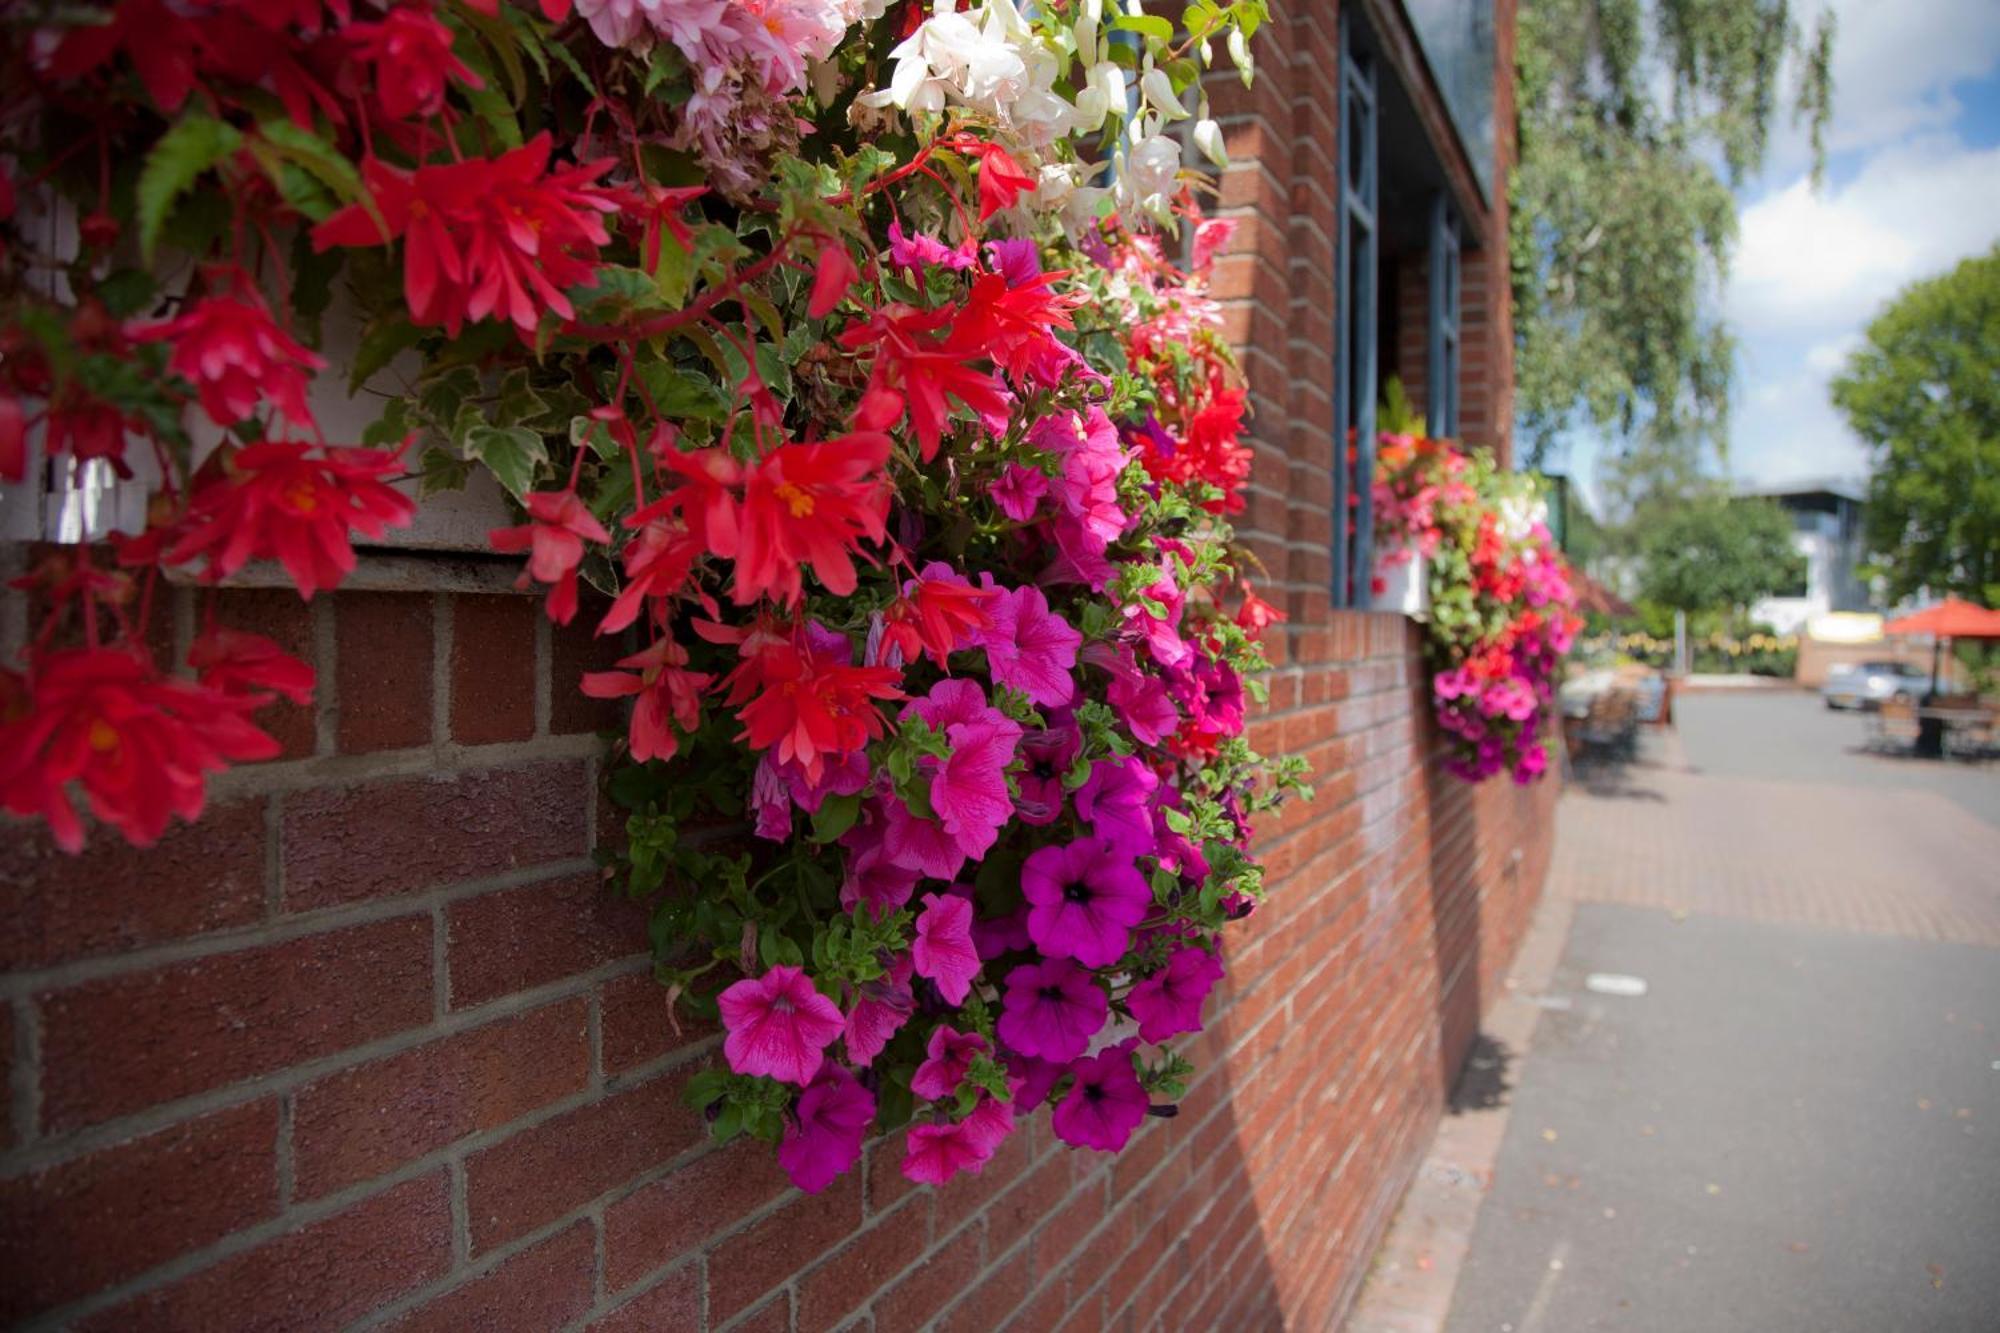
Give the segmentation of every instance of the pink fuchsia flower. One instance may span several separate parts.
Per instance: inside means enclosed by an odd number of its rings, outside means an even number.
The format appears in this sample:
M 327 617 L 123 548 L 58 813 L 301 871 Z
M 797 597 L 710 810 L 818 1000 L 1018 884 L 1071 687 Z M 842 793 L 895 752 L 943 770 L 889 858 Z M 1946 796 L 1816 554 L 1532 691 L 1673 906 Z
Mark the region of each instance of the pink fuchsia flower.
M 1083 838 L 1066 845 L 1042 847 L 1028 857 L 1022 868 L 1022 891 L 1029 905 L 1028 928 L 1037 948 L 1051 958 L 1072 958 L 1089 967 L 1105 967 L 1117 963 L 1129 946 L 1131 929 L 1143 920 L 1153 903 L 1151 889 L 1127 857 L 1096 838 Z
M 1138 1080 L 1132 1061 L 1133 1041 L 1127 1040 L 1105 1050 L 1096 1056 L 1075 1061 L 1070 1068 L 1075 1077 L 1074 1085 L 1052 1114 L 1052 1125 L 1059 1139 L 1073 1146 L 1114 1153 L 1122 1149 L 1149 1112 L 1150 1099 Z
M 1015 814 L 1023 823 L 1034 826 L 1048 825 L 1061 815 L 1064 803 L 1065 780 L 1081 749 L 1081 732 L 1072 715 L 1064 714 L 1050 719 L 1043 730 L 1026 733 L 1018 750 L 1025 763 L 1016 776 L 1018 795 L 1015 801 Z
M 311 428 L 314 420 L 305 397 L 311 374 L 325 367 L 326 362 L 280 330 L 261 300 L 252 295 L 217 295 L 203 298 L 176 319 L 132 331 L 137 341 L 170 341 L 169 369 L 195 385 L 204 411 L 217 425 L 230 426 L 256 415 L 267 402 L 294 425 Z
M 889 252 L 892 265 L 914 272 L 928 265 L 935 265 L 954 271 L 966 271 L 975 264 L 975 256 L 970 239 L 958 248 L 948 247 L 935 237 L 921 231 L 905 236 L 897 220 L 892 220 L 889 229 Z
M 1001 513 L 1013 522 L 1026 523 L 1032 519 L 1049 490 L 1049 479 L 1044 472 L 1018 464 L 1009 464 L 1000 478 L 989 487 L 988 493 Z
M 1156 846 L 1151 807 L 1153 795 L 1159 784 L 1158 776 L 1139 759 L 1130 756 L 1093 762 L 1088 780 L 1075 794 L 1077 814 L 1089 822 L 1096 835 L 1125 859 L 1155 854 Z
M 1022 587 L 1004 593 L 990 608 L 992 624 L 982 635 L 981 644 L 986 650 L 992 679 L 999 684 L 1024 691 L 1038 706 L 1050 707 L 1069 704 L 1075 692 L 1071 672 L 1083 637 L 1060 615 L 1050 610 L 1046 597 L 1037 587 Z
M 914 999 L 911 984 L 913 965 L 908 953 L 898 956 L 885 975 L 860 986 L 847 1018 L 844 1037 L 848 1056 L 857 1065 L 867 1067 L 907 1021 L 914 1009 Z
M 927 1100 L 938 1101 L 955 1096 L 975 1057 L 991 1050 L 985 1039 L 976 1033 L 961 1033 L 945 1024 L 933 1029 L 927 1044 L 927 1058 L 913 1074 L 910 1086 L 914 1094 Z
M 1020 1054 L 1063 1063 L 1082 1055 L 1109 1016 L 1108 997 L 1090 973 L 1070 959 L 1054 958 L 1014 968 L 1006 977 L 1003 1010 L 996 1027 L 1000 1040 Z
M 807 1193 L 818 1193 L 857 1162 L 877 1106 L 874 1095 L 841 1066 L 828 1062 L 801 1095 L 777 1151 L 778 1160 L 797 1187 Z
M 942 1124 L 920 1124 L 912 1126 L 908 1132 L 906 1155 L 900 1167 L 905 1177 L 913 1182 L 937 1185 L 944 1185 L 962 1171 L 978 1172 L 991 1155 L 984 1133 L 962 1122 Z
M 847 1023 L 836 1006 L 817 990 L 801 968 L 779 964 L 758 978 L 741 980 L 724 990 L 718 1000 L 726 1033 L 724 1053 L 731 1069 L 740 1074 L 762 1075 L 805 1087 L 821 1067 L 824 1048 L 842 1035 Z
M 682 732 L 692 732 L 699 726 L 702 695 L 713 676 L 684 669 L 689 660 L 687 650 L 673 639 L 662 637 L 646 650 L 618 660 L 620 670 L 584 674 L 581 685 L 583 694 L 597 699 L 636 695 L 629 731 L 631 754 L 636 761 L 671 758 L 677 751 L 676 724 Z
M 752 777 L 750 803 L 754 818 L 753 830 L 756 836 L 773 841 L 784 841 L 790 837 L 792 829 L 792 805 L 789 792 L 778 773 L 772 756 L 767 752 L 761 757 Z M 852 909 L 843 894 L 843 906 Z
M 955 1006 L 963 1004 L 982 965 L 971 934 L 973 904 L 965 897 L 930 893 L 923 896 L 923 908 L 915 922 L 916 935 L 911 947 L 916 973 L 935 982 L 946 1001 Z
M 443 105 L 449 80 L 455 80 L 474 91 L 485 87 L 481 79 L 452 54 L 453 33 L 423 4 L 411 4 L 391 9 L 380 22 L 348 23 L 340 32 L 352 43 L 358 59 L 374 66 L 376 98 L 383 113 L 391 119 L 437 115 Z
M 530 552 L 530 561 L 518 585 L 524 587 L 529 579 L 551 586 L 546 609 L 551 621 L 567 625 L 574 619 L 578 606 L 578 568 L 585 553 L 585 541 L 607 545 L 612 537 L 573 490 L 531 493 L 522 500 L 530 522 L 516 527 L 490 530 L 488 539 L 494 550 L 506 553 Z
M 1127 1005 L 1139 1023 L 1140 1037 L 1148 1042 L 1159 1043 L 1176 1034 L 1201 1030 L 1201 1010 L 1210 991 L 1223 975 L 1221 959 L 1206 949 L 1190 946 L 1175 949 L 1165 967 L 1136 983 L 1127 997 Z

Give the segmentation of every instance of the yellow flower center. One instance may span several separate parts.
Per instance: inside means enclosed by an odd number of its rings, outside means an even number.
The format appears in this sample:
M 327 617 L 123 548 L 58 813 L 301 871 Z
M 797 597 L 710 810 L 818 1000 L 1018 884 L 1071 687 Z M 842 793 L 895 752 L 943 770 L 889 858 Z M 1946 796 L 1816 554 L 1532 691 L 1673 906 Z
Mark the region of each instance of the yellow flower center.
M 288 506 L 297 512 L 304 514 L 310 514 L 316 511 L 318 504 L 317 489 L 309 479 L 301 478 L 288 485 L 283 492 L 283 499 Z
M 794 518 L 802 518 L 810 515 L 814 512 L 815 502 L 811 493 L 790 482 L 782 482 L 775 489 L 775 494 L 787 507 Z
M 100 753 L 107 753 L 116 749 L 120 743 L 120 737 L 116 728 L 101 717 L 92 721 L 88 730 L 88 744 L 93 751 Z

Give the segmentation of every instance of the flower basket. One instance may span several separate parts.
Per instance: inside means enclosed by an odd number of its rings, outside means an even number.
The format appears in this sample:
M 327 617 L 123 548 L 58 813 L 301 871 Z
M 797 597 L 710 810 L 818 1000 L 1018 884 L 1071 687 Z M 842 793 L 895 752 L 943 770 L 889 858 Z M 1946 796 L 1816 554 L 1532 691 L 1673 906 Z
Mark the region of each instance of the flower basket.
M 1370 610 L 1380 613 L 1392 613 L 1417 618 L 1428 612 L 1430 606 L 1429 561 L 1423 554 L 1406 547 L 1389 552 L 1377 562 Z

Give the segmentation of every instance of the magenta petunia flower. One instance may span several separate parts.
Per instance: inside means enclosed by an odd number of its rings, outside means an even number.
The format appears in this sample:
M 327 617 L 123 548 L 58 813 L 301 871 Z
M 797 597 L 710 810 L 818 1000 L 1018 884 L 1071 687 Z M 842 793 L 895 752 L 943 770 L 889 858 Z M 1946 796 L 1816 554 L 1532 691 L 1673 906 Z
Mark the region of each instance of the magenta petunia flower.
M 985 1038 L 976 1033 L 960 1033 L 948 1025 L 940 1025 L 932 1031 L 927 1046 L 927 1058 L 917 1069 L 911 1078 L 911 1091 L 919 1097 L 935 1101 L 955 1096 L 970 1067 L 973 1057 L 991 1050 Z
M 1109 1152 L 1121 1151 L 1145 1117 L 1151 1101 L 1138 1079 L 1132 1061 L 1133 1041 L 1129 1040 L 1103 1050 L 1098 1056 L 1076 1060 L 1070 1067 L 1076 1082 L 1052 1114 L 1052 1125 L 1059 1139 L 1071 1145 Z
M 986 650 L 991 678 L 997 683 L 1024 691 L 1037 705 L 1053 707 L 1069 703 L 1075 693 L 1072 672 L 1083 637 L 1059 614 L 1051 611 L 1044 593 L 1032 586 L 1006 591 L 990 605 L 992 623 L 980 636 Z
M 1157 745 L 1178 727 L 1180 718 L 1163 680 L 1134 671 L 1114 674 L 1107 688 L 1107 698 L 1134 739 L 1145 745 Z
M 1129 756 L 1093 762 L 1089 778 L 1075 795 L 1077 813 L 1089 822 L 1096 835 L 1124 860 L 1158 854 L 1151 809 L 1152 797 L 1159 784 L 1158 776 L 1138 758 Z
M 1202 1006 L 1210 992 L 1223 975 L 1223 966 L 1217 955 L 1198 947 L 1180 947 L 1173 952 L 1163 968 L 1135 984 L 1127 996 L 1127 1006 L 1138 1021 L 1140 1037 L 1149 1042 L 1162 1042 L 1175 1034 L 1200 1031 Z
M 900 1168 L 906 1178 L 917 1183 L 943 1185 L 962 1171 L 978 1172 L 991 1155 L 989 1150 L 981 1151 L 985 1140 L 977 1129 L 970 1129 L 963 1122 L 954 1124 L 916 1124 L 908 1130 L 906 1153 Z
M 1028 857 L 1022 868 L 1022 891 L 1029 905 L 1028 928 L 1036 947 L 1051 958 L 1073 958 L 1090 967 L 1115 965 L 1129 946 L 1131 929 L 1142 921 L 1154 903 L 1150 889 L 1129 858 L 1096 838 L 1083 838 L 1066 845 L 1042 847 Z
M 1055 1085 L 1068 1071 L 1065 1064 L 1010 1050 L 1004 1053 L 1004 1063 L 1007 1069 L 1009 1086 L 1015 1110 L 1020 1113 L 1030 1112 L 1044 1100 Z
M 916 973 L 934 981 L 946 1001 L 955 1006 L 964 1003 L 982 963 L 972 935 L 973 903 L 964 897 L 926 893 L 922 900 L 923 908 L 915 922 L 916 935 L 911 947 Z
M 911 985 L 913 962 L 907 953 L 896 957 L 886 976 L 861 984 L 847 1016 L 844 1036 L 848 1057 L 857 1065 L 867 1067 L 908 1020 L 914 1009 L 914 997 Z
M 842 1067 L 828 1061 L 800 1097 L 776 1154 L 779 1161 L 797 1187 L 808 1193 L 818 1193 L 856 1163 L 877 1107 L 874 1095 Z
M 1026 824 L 1039 826 L 1051 823 L 1061 815 L 1064 802 L 1064 782 L 1081 749 L 1081 731 L 1070 713 L 1062 711 L 1050 717 L 1042 730 L 1025 733 L 1018 750 L 1024 766 L 1016 775 L 1018 794 L 1015 801 L 1015 814 Z
M 887 860 L 892 864 L 925 877 L 946 880 L 955 879 L 965 863 L 965 851 L 937 820 L 926 819 L 911 813 L 901 801 L 892 796 L 883 802 L 884 829 L 883 846 Z
M 975 945 L 981 961 L 989 961 L 1006 953 L 1029 948 L 1033 942 L 1026 925 L 1027 909 L 1024 905 L 1003 916 L 975 918 L 972 930 Z
M 718 1001 L 727 1034 L 723 1051 L 731 1069 L 740 1074 L 763 1075 L 802 1086 L 810 1082 L 822 1064 L 824 1048 L 844 1033 L 846 1023 L 838 1008 L 816 989 L 802 969 L 780 964 L 758 978 L 740 980 L 722 992 Z
M 1054 958 L 1013 968 L 1006 978 L 1002 1013 L 996 1027 L 1001 1042 L 1024 1055 L 1061 1063 L 1081 1056 L 1109 1016 L 1108 998 L 1091 973 L 1067 958 Z

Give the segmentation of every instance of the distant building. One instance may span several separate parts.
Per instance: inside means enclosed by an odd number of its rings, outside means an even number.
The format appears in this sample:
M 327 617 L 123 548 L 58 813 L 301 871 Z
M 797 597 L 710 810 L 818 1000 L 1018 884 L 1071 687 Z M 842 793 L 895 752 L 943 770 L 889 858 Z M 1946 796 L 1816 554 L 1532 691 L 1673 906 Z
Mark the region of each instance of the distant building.
M 1791 515 L 1796 549 L 1806 558 L 1803 584 L 1752 605 L 1751 619 L 1769 624 L 1780 633 L 1802 632 L 1810 619 L 1830 613 L 1863 611 L 1871 609 L 1871 590 L 1856 572 L 1863 556 L 1862 516 L 1863 496 L 1858 488 L 1847 483 L 1814 481 L 1773 488 L 1746 488 L 1738 496 L 1771 499 Z

